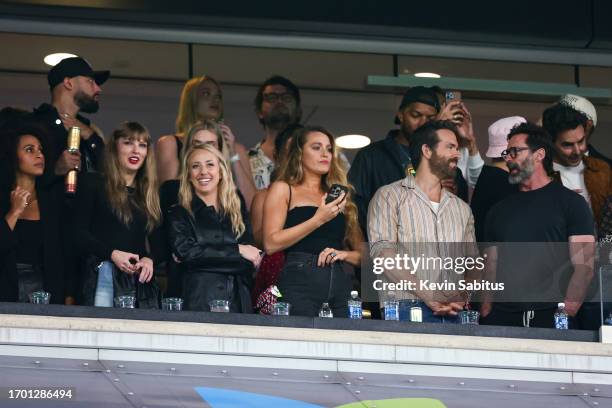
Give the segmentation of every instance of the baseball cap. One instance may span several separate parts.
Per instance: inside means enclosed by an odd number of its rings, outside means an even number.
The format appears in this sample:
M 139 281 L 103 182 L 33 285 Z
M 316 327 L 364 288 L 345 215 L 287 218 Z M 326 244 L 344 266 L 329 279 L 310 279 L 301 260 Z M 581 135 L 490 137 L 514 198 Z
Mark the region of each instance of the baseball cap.
M 98 85 L 102 85 L 110 77 L 110 71 L 107 70 L 103 71 L 94 71 L 88 62 L 84 58 L 78 57 L 73 57 L 69 58 L 65 58 L 53 67 L 52 67 L 47 76 L 49 85 L 52 89 L 67 77 L 71 78 L 78 76 L 84 76 L 93 78 Z
M 562 104 L 572 108 L 586 115 L 588 119 L 592 120 L 593 126 L 597 126 L 597 116 L 596 111 L 594 105 L 590 101 L 583 97 L 577 95 L 569 94 L 565 94 L 558 102 Z
M 421 86 L 417 86 L 411 88 L 406 91 L 399 106 L 398 111 L 402 110 L 408 105 L 415 102 L 418 102 L 434 107 L 438 113 L 440 110 L 440 104 L 436 92 L 431 88 Z M 400 124 L 399 120 L 396 115 L 394 122 L 396 124 Z
M 514 127 L 522 123 L 526 123 L 528 121 L 524 118 L 519 116 L 513 116 L 500 119 L 489 126 L 488 131 L 489 147 L 486 153 L 486 157 L 493 158 L 497 158 L 501 157 L 501 153 L 507 148 L 508 141 L 507 136 Z

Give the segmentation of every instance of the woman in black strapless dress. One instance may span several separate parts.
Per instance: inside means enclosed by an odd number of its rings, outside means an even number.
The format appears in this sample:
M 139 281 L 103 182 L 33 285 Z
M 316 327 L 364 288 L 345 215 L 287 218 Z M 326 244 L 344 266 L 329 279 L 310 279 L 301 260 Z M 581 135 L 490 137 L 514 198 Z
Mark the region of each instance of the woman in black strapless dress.
M 325 199 L 331 186 L 338 183 L 349 188 L 344 169 L 338 160 L 333 135 L 322 127 L 305 127 L 294 134 L 289 146 L 288 158 L 281 165 L 276 182 L 271 185 L 264 206 L 264 224 L 263 239 L 267 255 L 285 250 L 287 262 L 281 273 L 278 286 L 283 296 L 282 300 L 291 303 L 291 315 L 316 316 L 324 302 L 329 303 L 336 317 L 347 317 L 347 303 L 352 287 L 350 277 L 343 271 L 342 261 L 359 267 L 361 259 L 360 245 L 363 240 L 357 219 L 357 210 L 349 192 L 326 204 Z

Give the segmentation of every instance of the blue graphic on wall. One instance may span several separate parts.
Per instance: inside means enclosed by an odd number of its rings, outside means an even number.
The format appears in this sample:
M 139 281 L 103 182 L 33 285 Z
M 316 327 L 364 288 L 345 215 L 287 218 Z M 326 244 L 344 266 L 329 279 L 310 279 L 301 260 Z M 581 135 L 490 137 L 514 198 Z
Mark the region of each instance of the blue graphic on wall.
M 295 408 L 323 408 L 322 406 L 295 400 L 279 397 L 247 392 L 219 388 L 201 387 L 196 387 L 195 390 L 201 397 L 206 402 L 213 408 L 267 408 L 272 407 Z M 336 408 L 369 408 L 373 407 L 384 408 L 447 408 L 442 402 L 436 399 L 426 398 L 396 398 L 373 401 L 369 400 L 353 402 L 342 405 Z
M 279 407 L 288 408 L 324 408 L 322 406 L 294 400 L 278 397 L 246 392 L 218 388 L 200 387 L 196 387 L 195 390 L 212 408 L 236 408 L 240 407 L 259 408 Z

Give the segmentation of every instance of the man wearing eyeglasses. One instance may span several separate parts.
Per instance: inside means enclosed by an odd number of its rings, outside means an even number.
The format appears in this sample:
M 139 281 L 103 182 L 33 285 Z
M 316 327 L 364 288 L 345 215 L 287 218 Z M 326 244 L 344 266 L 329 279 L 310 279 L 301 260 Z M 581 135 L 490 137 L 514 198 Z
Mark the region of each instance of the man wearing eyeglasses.
M 255 110 L 259 120 L 264 129 L 264 139 L 249 151 L 251 170 L 256 188 L 260 190 L 268 187 L 270 183 L 270 176 L 274 168 L 274 143 L 278 134 L 288 126 L 299 122 L 302 114 L 299 88 L 288 79 L 281 76 L 271 76 L 259 88 L 255 100 Z
M 553 181 L 551 177 L 553 148 L 550 137 L 543 128 L 529 123 L 524 123 L 512 129 L 508 137 L 508 148 L 501 153 L 509 169 L 509 183 L 519 185 L 519 192 L 508 197 L 494 206 L 487 216 L 485 227 L 487 281 L 504 282 L 504 292 L 489 293 L 481 308 L 482 324 L 534 327 L 554 327 L 553 316 L 558 302 L 563 301 L 570 316 L 574 317 L 580 308 L 593 275 L 594 235 L 594 223 L 592 214 L 584 199 L 578 194 Z

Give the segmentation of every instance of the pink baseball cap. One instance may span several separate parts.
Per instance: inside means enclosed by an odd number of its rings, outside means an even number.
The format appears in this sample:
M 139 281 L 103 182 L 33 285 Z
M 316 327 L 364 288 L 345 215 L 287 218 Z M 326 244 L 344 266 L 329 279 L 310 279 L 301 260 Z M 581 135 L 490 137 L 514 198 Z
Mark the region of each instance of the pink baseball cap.
M 522 123 L 526 123 L 528 121 L 524 118 L 519 116 L 514 116 L 510 117 L 504 118 L 498 120 L 489 126 L 488 131 L 489 147 L 485 155 L 490 158 L 497 158 L 501 157 L 501 154 L 507 147 L 508 142 L 507 137 L 511 130 L 516 126 Z

